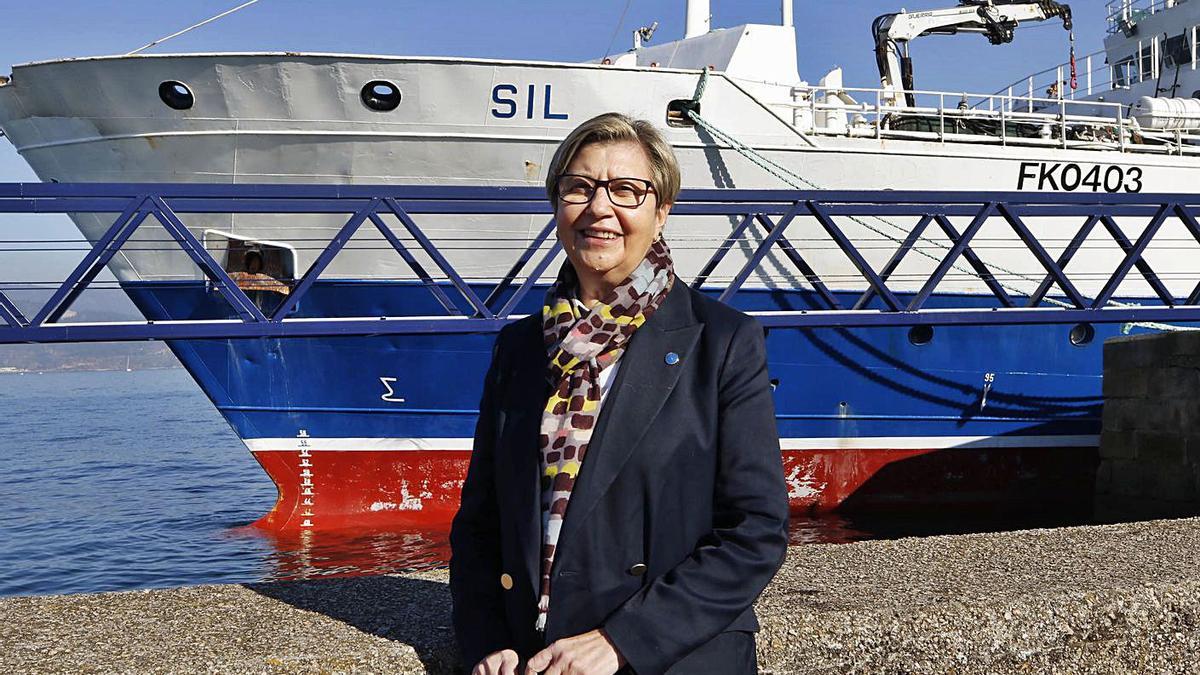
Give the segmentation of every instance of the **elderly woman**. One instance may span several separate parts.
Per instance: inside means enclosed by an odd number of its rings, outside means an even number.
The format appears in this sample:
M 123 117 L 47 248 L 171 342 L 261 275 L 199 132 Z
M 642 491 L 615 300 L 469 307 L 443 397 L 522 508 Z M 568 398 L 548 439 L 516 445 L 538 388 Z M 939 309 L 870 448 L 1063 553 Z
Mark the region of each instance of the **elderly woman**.
M 559 146 L 546 180 L 559 238 L 568 258 L 546 295 L 542 312 L 509 325 L 499 334 L 484 389 L 471 462 L 451 532 L 453 620 L 464 661 L 475 675 L 522 673 L 722 673 L 756 673 L 754 601 L 781 565 L 786 549 L 787 501 L 761 327 L 752 319 L 693 290 L 676 277 L 663 229 L 681 182 L 673 150 L 651 124 L 611 112 L 582 123 Z

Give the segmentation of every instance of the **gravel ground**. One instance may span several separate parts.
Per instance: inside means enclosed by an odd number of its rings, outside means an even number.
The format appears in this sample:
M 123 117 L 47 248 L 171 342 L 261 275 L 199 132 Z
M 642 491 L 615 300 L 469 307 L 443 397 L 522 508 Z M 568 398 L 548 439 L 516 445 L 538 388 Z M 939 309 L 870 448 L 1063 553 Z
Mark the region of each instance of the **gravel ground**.
M 797 547 L 760 601 L 759 659 L 765 673 L 1200 673 L 1200 518 L 1104 526 Z M 451 673 L 455 664 L 444 570 L 413 575 L 220 586 L 116 593 L 0 599 L 0 673 Z

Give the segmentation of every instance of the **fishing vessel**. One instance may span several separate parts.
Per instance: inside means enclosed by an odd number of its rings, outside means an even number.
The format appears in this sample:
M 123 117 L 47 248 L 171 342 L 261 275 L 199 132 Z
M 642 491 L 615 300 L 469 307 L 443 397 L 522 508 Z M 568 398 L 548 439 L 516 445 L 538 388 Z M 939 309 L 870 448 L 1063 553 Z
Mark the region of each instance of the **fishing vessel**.
M 653 45 L 653 26 L 635 31 L 632 48 L 586 63 L 308 53 L 143 54 L 48 61 L 16 66 L 0 87 L 0 129 L 43 181 L 487 185 L 540 186 L 556 144 L 579 122 L 614 109 L 658 123 L 680 158 L 685 188 L 897 189 L 958 191 L 1191 192 L 1200 166 L 1191 99 L 1178 101 L 1195 79 L 1197 2 L 1113 3 L 1106 49 L 1107 84 L 1074 73 L 1077 59 L 1052 70 L 1055 87 L 1008 88 L 991 94 L 917 90 L 910 42 L 927 35 L 968 33 L 1005 45 L 1023 23 L 1049 21 L 1071 26 L 1070 7 L 1059 3 L 968 0 L 942 10 L 885 14 L 873 26 L 881 80 L 849 88 L 836 68 L 814 84 L 800 77 L 791 1 L 783 0 L 780 23 L 711 28 L 708 1 L 689 0 L 685 35 Z M 1101 343 L 1120 327 L 1086 326 L 963 327 L 771 330 L 767 340 L 789 496 L 794 510 L 1065 506 L 1085 509 L 1093 486 L 1100 421 Z M 278 486 L 279 502 L 258 524 L 277 530 L 446 523 L 453 514 L 469 458 L 478 400 L 493 334 L 174 341 L 169 346 Z M 322 215 L 197 214 L 185 224 L 263 306 L 277 304 L 346 220 Z M 431 305 L 430 293 L 395 252 L 365 230 L 330 264 L 294 316 L 400 316 Z M 223 316 L 204 277 L 186 257 L 154 245 L 161 233 L 143 226 L 109 268 L 148 320 Z M 544 216 L 423 216 L 421 226 L 481 296 L 498 283 L 546 223 Z M 935 300 L 945 306 L 990 295 L 989 282 L 1029 296 L 1045 274 L 1034 259 L 1017 254 L 1014 235 L 997 232 L 975 247 L 995 275 L 991 281 L 962 266 L 940 286 Z M 778 252 L 761 263 L 734 302 L 744 310 L 812 307 L 816 290 Z M 681 278 L 691 280 L 735 226 L 728 217 L 689 219 L 686 231 L 666 226 Z M 880 266 L 912 225 L 876 218 L 847 224 Z M 888 281 L 897 293 L 913 293 L 948 244 L 931 238 L 917 241 L 907 267 Z M 1168 247 L 1147 252 L 1170 292 L 1184 298 L 1196 283 L 1185 254 Z M 805 253 L 826 278 L 847 280 L 832 291 L 856 297 L 863 287 L 838 251 L 815 246 Z M 756 223 L 704 287 L 715 294 L 766 233 Z M 1083 248 L 1072 266 L 1110 270 L 1122 251 L 1113 243 Z M 72 216 L 84 236 L 95 242 L 112 221 L 95 213 Z M 1132 83 L 1127 58 L 1130 48 L 1154 63 Z M 540 294 L 534 291 L 519 308 L 539 312 Z M 1079 291 L 1094 294 L 1105 279 L 1099 276 Z M 803 246 L 802 222 L 788 235 Z

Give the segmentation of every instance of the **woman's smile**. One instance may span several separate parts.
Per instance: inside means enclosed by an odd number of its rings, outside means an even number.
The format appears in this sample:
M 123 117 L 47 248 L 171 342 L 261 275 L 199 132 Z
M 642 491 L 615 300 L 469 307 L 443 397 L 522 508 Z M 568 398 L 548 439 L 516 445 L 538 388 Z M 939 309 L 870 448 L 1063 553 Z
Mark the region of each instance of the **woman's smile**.
M 587 240 L 611 241 L 622 237 L 620 233 L 593 228 L 588 228 L 578 232 Z
M 603 251 L 614 249 L 619 246 L 623 247 L 623 241 L 624 237 L 622 233 L 608 229 L 594 228 L 587 228 L 580 230 L 576 230 L 576 247 L 581 250 L 588 249 Z

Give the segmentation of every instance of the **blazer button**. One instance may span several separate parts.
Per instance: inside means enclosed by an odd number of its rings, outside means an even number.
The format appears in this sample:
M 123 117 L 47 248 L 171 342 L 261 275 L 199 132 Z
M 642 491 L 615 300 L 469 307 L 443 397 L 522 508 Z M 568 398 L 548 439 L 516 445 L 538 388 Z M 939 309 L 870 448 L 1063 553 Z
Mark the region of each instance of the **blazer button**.
M 513 580 L 511 576 L 507 573 L 502 573 L 500 576 L 500 584 L 504 590 L 511 590 L 513 587 Z
M 639 562 L 631 566 L 628 571 L 629 574 L 636 577 L 639 577 L 645 574 L 647 567 L 644 563 Z

